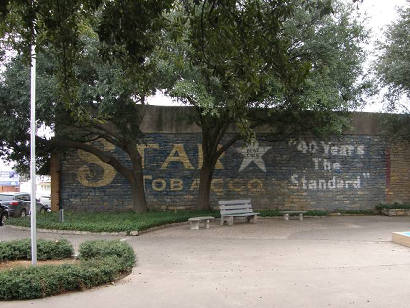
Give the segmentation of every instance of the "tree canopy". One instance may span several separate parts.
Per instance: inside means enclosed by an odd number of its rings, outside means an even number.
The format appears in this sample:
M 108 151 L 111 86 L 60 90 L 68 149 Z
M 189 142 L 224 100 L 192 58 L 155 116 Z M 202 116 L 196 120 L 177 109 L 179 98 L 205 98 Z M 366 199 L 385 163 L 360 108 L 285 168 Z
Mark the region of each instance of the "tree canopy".
M 55 137 L 48 141 L 37 137 L 41 149 L 36 153 L 45 154 L 38 165 L 47 162 L 51 151 L 56 149 L 60 151 L 69 148 L 80 149 L 98 157 L 103 162 L 110 165 L 125 177 L 130 184 L 135 211 L 146 211 L 146 205 L 140 152 L 136 143 L 142 138 L 139 126 L 144 113 L 145 98 L 156 90 L 153 68 L 149 58 L 155 46 L 160 32 L 164 26 L 163 11 L 169 9 L 172 1 L 113 1 L 95 0 L 58 1 L 41 0 L 33 2 L 19 1 L 7 1 L 7 5 L 1 8 L 1 13 L 5 18 L 0 21 L 0 31 L 2 42 L 18 51 L 21 55 L 9 64 L 4 80 L 0 84 L 0 104 L 4 106 L 2 110 L 0 127 L 2 131 L 1 154 L 23 163 L 27 163 L 28 145 L 28 82 L 29 46 L 36 43 L 39 61 L 39 78 L 37 103 L 38 125 L 44 124 L 57 129 Z M 132 164 L 120 161 L 114 154 L 101 145 L 101 141 L 117 147 L 127 154 Z
M 199 201 L 202 208 L 209 208 L 209 191 L 215 165 L 222 153 L 239 140 L 251 143 L 255 138 L 254 128 L 262 124 L 271 126 L 273 133 L 304 131 L 322 132 L 327 131 L 340 132 L 345 122 L 342 114 L 333 111 L 346 111 L 360 103 L 361 96 L 369 87 L 367 81 L 358 79 L 365 54 L 359 45 L 366 39 L 366 33 L 358 20 L 351 15 L 349 6 L 344 6 L 338 1 L 323 0 L 309 1 L 298 0 L 284 1 L 239 0 L 181 1 L 164 0 L 136 1 L 81 0 L 69 1 L 42 0 L 31 2 L 17 0 L 0 7 L 0 12 L 4 18 L 0 23 L 0 38 L 22 54 L 9 65 L 4 82 L 0 82 L 0 103 L 9 109 L 1 114 L 0 127 L 10 136 L 1 145 L 4 155 L 15 158 L 27 145 L 28 119 L 24 105 L 29 94 L 17 91 L 18 86 L 26 82 L 29 48 L 35 41 L 39 52 L 39 67 L 43 69 L 45 91 L 39 95 L 40 120 L 49 126 L 58 125 L 58 133 L 51 143 L 44 143 L 45 153 L 49 153 L 53 146 L 78 148 L 97 156 L 126 177 L 133 188 L 135 210 L 143 211 L 146 207 L 140 153 L 136 145 L 142 134 L 139 129 L 145 98 L 157 89 L 163 89 L 172 96 L 194 107 L 197 112 L 195 120 L 202 129 L 203 166 L 201 170 Z M 131 161 L 131 168 L 125 166 L 111 153 L 89 143 L 102 138 L 127 153 Z M 237 130 L 232 134 L 226 134 L 233 125 Z M 308 118 L 300 114 L 307 111 L 312 113 Z M 14 119 L 7 123 L 7 117 Z
M 198 5 L 186 4 L 169 16 L 172 26 L 170 32 L 166 33 L 159 63 L 162 76 L 167 76 L 164 87 L 170 95 L 189 105 L 194 106 L 197 111 L 197 123 L 202 129 L 202 142 L 204 161 L 201 171 L 199 200 L 202 208 L 209 207 L 209 190 L 215 164 L 222 153 L 240 139 L 250 142 L 254 139 L 254 127 L 264 124 L 270 126 L 275 133 L 303 131 L 326 131 L 341 132 L 346 120 L 342 113 L 333 113 L 337 111 L 346 111 L 359 105 L 363 95 L 371 85 L 364 79 L 360 80 L 365 53 L 360 45 L 368 37 L 363 27 L 351 14 L 351 7 L 338 2 L 322 1 L 307 2 L 303 1 L 267 2 L 254 0 L 242 2 L 232 1 L 221 2 L 217 1 L 204 2 Z M 226 134 L 231 125 L 237 126 L 237 134 Z M 301 115 L 302 111 L 315 111 L 308 117 Z
M 398 10 L 399 15 L 399 19 L 388 26 L 385 32 L 385 41 L 379 42 L 378 47 L 379 55 L 375 64 L 377 75 L 382 86 L 387 87 L 388 91 L 385 97 L 389 104 L 389 108 L 394 110 L 399 107 L 401 100 L 406 104 L 409 104 L 410 94 L 410 12 L 410 8 L 402 8 Z M 408 110 L 409 106 L 402 106 Z

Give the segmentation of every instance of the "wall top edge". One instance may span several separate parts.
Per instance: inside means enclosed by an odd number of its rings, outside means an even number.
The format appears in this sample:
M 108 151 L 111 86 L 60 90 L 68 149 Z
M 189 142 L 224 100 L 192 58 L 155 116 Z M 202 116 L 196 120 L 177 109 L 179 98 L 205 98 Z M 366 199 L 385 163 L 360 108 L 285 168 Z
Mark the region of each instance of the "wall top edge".
M 201 133 L 201 128 L 194 123 L 193 116 L 195 111 L 193 107 L 187 106 L 156 106 L 148 105 L 144 107 L 145 109 L 145 114 L 141 126 L 141 130 L 145 133 Z M 346 130 L 343 134 L 352 135 L 369 135 L 373 136 L 378 135 L 383 135 L 383 120 L 387 119 L 387 117 L 399 117 L 403 115 L 394 115 L 383 113 L 357 112 L 351 112 L 350 115 L 351 116 L 350 123 L 351 128 Z M 257 129 L 257 133 L 267 133 L 270 131 L 265 127 L 261 127 Z M 229 132 L 234 132 L 234 127 L 230 127 Z

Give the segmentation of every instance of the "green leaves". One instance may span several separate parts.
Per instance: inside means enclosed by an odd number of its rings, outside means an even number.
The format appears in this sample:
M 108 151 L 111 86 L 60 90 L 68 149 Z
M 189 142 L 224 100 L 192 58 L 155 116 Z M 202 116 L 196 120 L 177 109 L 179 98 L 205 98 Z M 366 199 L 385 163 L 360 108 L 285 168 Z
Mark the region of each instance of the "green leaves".
M 249 110 L 253 108 L 265 108 L 285 110 L 345 111 L 358 106 L 362 101 L 362 96 L 372 89 L 368 78 L 358 79 L 363 73 L 361 65 L 364 61 L 365 54 L 360 44 L 367 39 L 367 34 L 359 21 L 353 17 L 350 6 L 336 1 L 304 1 L 296 0 L 288 2 L 233 1 L 213 1 L 200 2 L 195 5 L 189 3 L 169 14 L 171 33 L 163 37 L 162 49 L 157 52 L 159 69 L 162 73 L 168 93 L 186 103 L 196 106 L 203 116 L 230 115 L 229 121 L 236 123 L 242 132 L 257 124 L 243 125 L 250 121 Z
M 40 298 L 74 290 L 81 290 L 85 288 L 89 288 L 110 282 L 120 278 L 122 275 L 130 273 L 135 263 L 135 254 L 132 248 L 126 243 L 117 241 L 89 241 L 81 244 L 79 257 L 82 261 L 80 263 L 56 265 L 41 265 L 26 268 L 22 267 L 0 271 L 0 300 Z M 4 246 L 8 245 L 12 242 L 4 242 Z M 72 248 L 71 244 L 66 241 L 65 242 Z
M 164 20 L 162 16 L 163 11 L 171 7 L 172 1 L 168 0 L 135 1 L 130 0 L 124 1 L 107 1 L 104 6 L 99 26 L 97 31 L 103 44 L 102 49 L 103 55 L 112 58 L 118 58 L 123 61 L 128 65 L 142 65 L 156 44 L 158 33 L 164 26 Z
M 385 32 L 386 37 L 386 41 L 378 43 L 379 56 L 375 64 L 377 75 L 382 85 L 388 87 L 388 92 L 385 96 L 386 101 L 389 103 L 389 108 L 393 110 L 400 107 L 400 98 L 404 97 L 404 102 L 408 104 L 410 96 L 410 12 L 410 8 L 399 9 L 399 19 L 390 25 Z M 408 108 L 408 106 L 403 107 Z
M 58 259 L 71 258 L 74 252 L 72 245 L 68 241 L 64 239 L 56 240 L 45 240 L 39 239 L 37 242 L 38 260 Z M 9 241 L 5 242 L 0 242 L 0 262 L 16 260 L 29 260 L 31 257 L 31 244 L 30 239 L 26 239 L 22 240 Z

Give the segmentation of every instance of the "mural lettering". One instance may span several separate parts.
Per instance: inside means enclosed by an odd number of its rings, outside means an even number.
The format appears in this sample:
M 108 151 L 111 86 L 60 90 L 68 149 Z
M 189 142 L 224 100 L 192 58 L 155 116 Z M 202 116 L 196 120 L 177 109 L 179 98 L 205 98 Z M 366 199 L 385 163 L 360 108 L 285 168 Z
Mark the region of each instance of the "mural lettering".
M 217 194 L 223 194 L 227 190 L 232 190 L 238 192 L 244 191 L 248 191 L 252 193 L 263 192 L 264 190 L 265 181 L 260 179 L 255 178 L 251 179 L 235 179 L 213 178 L 211 184 L 211 191 Z M 151 175 L 144 175 L 144 183 L 146 188 L 150 188 L 154 191 L 158 192 L 171 191 L 184 191 L 188 190 L 192 193 L 196 193 L 199 188 L 199 180 L 200 179 L 196 178 L 184 184 L 184 180 L 180 178 L 173 178 L 169 179 L 163 178 L 155 178 Z
M 365 145 L 348 144 L 336 145 L 329 142 L 319 141 L 321 142 L 290 139 L 288 145 L 295 148 L 299 152 L 312 155 L 311 160 L 311 168 L 316 171 L 316 175 L 309 173 L 309 176 L 298 173 L 292 173 L 290 177 L 291 187 L 295 189 L 310 190 L 319 190 L 353 189 L 357 190 L 362 188 L 363 180 L 370 178 L 370 173 L 365 173 L 353 174 L 349 172 L 345 175 L 341 161 L 343 159 L 347 159 L 348 163 L 352 160 L 360 161 L 365 154 Z
M 110 165 L 103 162 L 96 156 L 90 153 L 86 152 L 82 150 L 77 151 L 79 158 L 88 163 L 89 164 L 84 165 L 78 169 L 77 176 L 78 181 L 84 186 L 89 187 L 100 187 L 108 185 L 112 182 L 115 177 L 116 173 L 115 169 Z M 101 143 L 105 151 L 112 151 L 116 148 L 112 144 L 103 139 L 95 141 Z M 101 175 L 98 175 L 96 171 L 92 166 L 93 164 L 95 168 L 102 170 Z
M 273 151 L 273 146 L 268 146 L 257 141 L 246 147 L 234 147 L 228 150 L 226 156 L 222 155 L 216 162 L 214 177 L 211 184 L 211 191 L 217 195 L 224 195 L 227 191 L 233 193 L 256 194 L 274 190 L 277 182 L 284 187 L 304 191 L 322 191 L 349 190 L 357 191 L 363 189 L 370 178 L 370 173 L 362 168 L 352 169 L 351 165 L 358 164 L 364 167 L 362 160 L 367 156 L 365 144 L 343 142 L 339 144 L 325 141 L 290 139 L 287 144 L 282 142 L 282 146 L 274 151 L 280 151 L 280 155 Z M 139 144 L 137 148 L 142 158 L 142 163 L 144 170 L 144 184 L 147 191 L 157 195 L 183 192 L 188 195 L 194 195 L 199 188 L 198 169 L 202 168 L 203 160 L 202 145 L 198 143 L 170 143 L 156 142 L 154 138 L 152 143 Z M 80 167 L 77 173 L 77 179 L 83 185 L 89 187 L 99 187 L 111 184 L 116 175 L 116 171 L 109 165 L 102 162 L 93 155 L 80 150 L 77 155 L 87 164 Z M 292 157 L 297 155 L 292 162 L 285 162 L 286 167 L 280 167 L 277 158 L 281 155 Z M 105 141 L 99 141 L 106 151 L 115 151 L 114 146 Z

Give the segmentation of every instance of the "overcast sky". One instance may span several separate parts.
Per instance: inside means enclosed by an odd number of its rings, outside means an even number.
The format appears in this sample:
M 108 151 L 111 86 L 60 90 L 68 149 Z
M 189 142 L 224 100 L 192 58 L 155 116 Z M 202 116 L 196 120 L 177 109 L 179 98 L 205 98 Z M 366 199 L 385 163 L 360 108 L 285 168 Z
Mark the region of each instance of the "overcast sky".
M 373 42 L 377 39 L 382 39 L 383 31 L 384 28 L 398 17 L 396 9 L 398 6 L 403 7 L 410 7 L 410 0 L 364 0 L 359 5 L 360 10 L 367 15 L 367 19 L 366 23 L 372 33 L 371 42 Z M 361 111 L 378 112 L 382 111 L 382 105 L 376 101 L 375 102 L 369 101 L 367 105 Z M 165 97 L 162 95 L 157 95 L 150 100 L 150 103 L 158 105 L 168 105 L 170 102 L 169 98 Z M 0 161 L 0 170 L 11 170 L 11 166 Z M 369 46 L 370 60 L 373 58 L 371 57 L 373 49 L 372 44 Z M 353 0 L 344 0 L 348 2 Z

